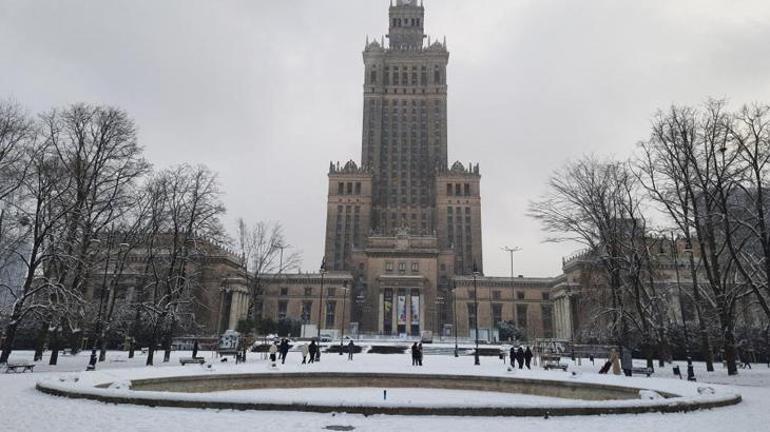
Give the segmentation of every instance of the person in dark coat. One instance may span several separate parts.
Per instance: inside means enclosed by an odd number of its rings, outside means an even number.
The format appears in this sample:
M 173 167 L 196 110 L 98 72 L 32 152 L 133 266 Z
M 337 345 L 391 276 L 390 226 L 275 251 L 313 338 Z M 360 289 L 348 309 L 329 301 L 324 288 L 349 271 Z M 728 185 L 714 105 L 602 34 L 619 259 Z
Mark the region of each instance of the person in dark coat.
M 353 360 L 354 343 L 353 340 L 350 340 L 348 346 L 348 360 Z
M 533 357 L 533 354 L 528 345 L 524 353 L 524 358 L 527 369 L 531 369 L 531 361 Z
M 515 368 L 516 366 L 516 348 L 513 346 L 512 346 L 509 353 L 511 366 Z
M 632 351 L 630 348 L 623 346 L 621 349 L 621 368 L 625 376 L 632 377 L 633 362 Z
M 192 358 L 196 358 L 197 356 L 198 351 L 199 347 L 198 342 L 196 339 L 193 344 L 192 353 Z
M 525 356 L 523 348 L 520 346 L 517 351 L 516 354 L 516 360 L 518 364 L 518 369 L 523 369 L 524 361 Z
M 309 354 L 309 363 L 314 363 L 315 361 L 318 349 L 317 344 L 316 346 L 315 340 L 312 340 L 308 348 Z
M 418 360 L 418 365 L 421 366 L 423 365 L 423 346 L 421 342 L 420 342 L 418 346 L 418 355 L 417 362 Z
M 416 342 L 412 345 L 411 349 L 412 361 L 412 366 L 414 366 L 418 365 L 418 361 L 419 349 Z
M 285 364 L 285 362 L 289 349 L 289 344 L 287 339 L 283 339 L 281 343 L 280 348 L 281 360 L 282 364 Z

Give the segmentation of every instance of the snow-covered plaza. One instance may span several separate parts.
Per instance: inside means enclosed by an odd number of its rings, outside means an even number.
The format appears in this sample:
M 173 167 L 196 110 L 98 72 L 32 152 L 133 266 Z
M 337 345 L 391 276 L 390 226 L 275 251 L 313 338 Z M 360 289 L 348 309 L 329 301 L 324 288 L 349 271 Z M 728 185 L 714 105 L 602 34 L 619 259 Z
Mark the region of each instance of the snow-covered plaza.
M 129 360 L 123 352 L 109 352 L 106 362 L 100 363 L 96 372 L 84 372 L 89 353 L 61 357 L 57 366 L 50 368 L 45 360 L 39 363 L 34 373 L 0 374 L 0 416 L 6 431 L 34 431 L 50 429 L 89 431 L 159 431 L 225 430 L 230 431 L 272 430 L 293 431 L 325 430 L 328 426 L 349 426 L 362 431 L 412 430 L 431 431 L 463 430 L 508 431 L 512 429 L 545 431 L 558 430 L 591 431 L 615 430 L 634 431 L 716 431 L 732 430 L 751 431 L 765 430 L 770 422 L 767 402 L 770 397 L 770 367 L 755 364 L 753 369 L 741 369 L 739 376 L 729 377 L 719 365 L 714 373 L 707 373 L 702 365 L 696 363 L 697 386 L 673 377 L 670 366 L 657 370 L 654 378 L 611 376 L 596 374 L 604 360 L 597 359 L 594 365 L 585 358 L 579 366 L 571 362 L 568 372 L 543 370 L 538 368 L 510 371 L 502 361 L 493 357 L 481 357 L 481 366 L 474 366 L 471 356 L 452 357 L 444 355 L 426 356 L 423 367 L 412 367 L 409 355 L 358 354 L 351 362 L 344 356 L 325 352 L 320 363 L 301 365 L 299 352 L 290 352 L 286 363 L 274 369 L 258 354 L 251 354 L 246 364 L 222 363 L 210 353 L 200 353 L 210 362 L 206 365 L 179 366 L 179 357 L 189 357 L 190 352 L 174 352 L 171 362 L 154 367 L 145 367 L 143 354 Z M 682 394 L 693 388 L 711 387 L 719 394 L 740 394 L 743 402 L 732 406 L 686 413 L 548 417 L 473 417 L 365 415 L 338 413 L 322 414 L 295 412 L 272 412 L 150 407 L 113 404 L 45 395 L 34 388 L 39 381 L 64 385 L 77 382 L 82 388 L 92 388 L 93 384 L 109 382 L 118 384 L 105 391 L 124 392 L 130 379 L 174 376 L 261 373 L 271 374 L 296 372 L 317 373 L 346 372 L 483 375 L 569 381 L 648 388 Z M 511 404 L 522 406 L 556 405 L 575 403 L 566 399 L 490 392 L 401 388 L 388 389 L 369 387 L 364 381 L 359 388 L 337 388 L 242 390 L 206 393 L 207 398 L 225 400 L 254 400 L 289 403 L 446 406 L 493 406 Z M 15 352 L 14 360 L 31 360 L 32 352 Z M 384 390 L 388 390 L 387 401 L 383 400 Z M 585 401 L 589 404 L 603 401 Z

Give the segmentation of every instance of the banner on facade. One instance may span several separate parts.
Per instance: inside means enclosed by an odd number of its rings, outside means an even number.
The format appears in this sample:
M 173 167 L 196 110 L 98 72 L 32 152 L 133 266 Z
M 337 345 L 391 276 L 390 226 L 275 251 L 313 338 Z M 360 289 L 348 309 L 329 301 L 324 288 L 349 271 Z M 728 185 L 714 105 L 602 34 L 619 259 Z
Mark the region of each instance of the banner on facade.
M 402 325 L 406 324 L 407 317 L 406 302 L 406 296 L 399 295 L 397 301 L 398 325 Z
M 420 299 L 419 295 L 411 295 L 411 321 L 413 325 L 419 324 L 420 319 Z

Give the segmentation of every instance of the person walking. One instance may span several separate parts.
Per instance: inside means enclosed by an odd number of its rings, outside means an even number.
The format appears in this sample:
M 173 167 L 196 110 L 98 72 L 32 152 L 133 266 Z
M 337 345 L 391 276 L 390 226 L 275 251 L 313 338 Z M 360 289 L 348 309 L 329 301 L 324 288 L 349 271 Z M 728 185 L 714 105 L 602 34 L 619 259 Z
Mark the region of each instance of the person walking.
M 276 354 L 278 351 L 278 347 L 276 342 L 274 342 L 270 345 L 269 350 L 269 356 L 271 363 L 271 367 L 276 367 Z
M 301 346 L 302 362 L 302 364 L 306 364 L 307 362 L 308 350 L 308 346 L 306 343 Z
M 511 366 L 514 368 L 516 367 L 516 348 L 513 346 L 511 346 L 510 352 L 509 354 Z
M 516 353 L 516 360 L 518 364 L 518 369 L 523 369 L 524 362 L 525 356 L 523 348 L 520 345 Z
M 308 348 L 309 355 L 309 359 L 308 363 L 314 363 L 316 358 L 318 348 L 315 342 L 315 340 L 312 340 Z
M 283 339 L 280 346 L 281 360 L 282 364 L 285 364 L 286 359 L 289 349 L 289 344 L 287 339 Z
M 608 360 L 611 366 L 612 373 L 615 375 L 620 375 L 621 373 L 621 366 L 620 364 L 618 352 L 613 348 L 610 352 L 609 360 Z
M 632 376 L 633 362 L 632 352 L 630 348 L 623 346 L 625 347 L 621 347 L 621 367 L 625 376 L 630 377 Z
M 423 346 L 421 342 L 420 342 L 418 346 L 418 355 L 417 362 L 418 360 L 418 365 L 421 366 L 423 365 Z
M 198 354 L 199 347 L 197 339 L 196 339 L 193 344 L 192 353 L 192 357 L 194 360 L 197 356 L 197 352 Z
M 351 339 L 348 344 L 348 360 L 353 360 L 354 347 L 354 343 L 352 339 Z
M 531 369 L 531 361 L 533 357 L 533 354 L 529 346 L 527 346 L 525 351 L 524 354 L 525 366 L 526 364 L 527 369 Z
M 418 357 L 419 349 L 416 342 L 412 344 L 411 350 L 412 362 L 412 366 L 416 366 L 418 363 Z

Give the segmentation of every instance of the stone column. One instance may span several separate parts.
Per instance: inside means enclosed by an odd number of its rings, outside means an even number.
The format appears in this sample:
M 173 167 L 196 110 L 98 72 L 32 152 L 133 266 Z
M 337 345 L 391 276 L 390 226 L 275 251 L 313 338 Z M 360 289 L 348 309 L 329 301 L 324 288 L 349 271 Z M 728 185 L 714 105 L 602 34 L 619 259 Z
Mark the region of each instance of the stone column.
M 234 330 L 237 325 L 238 313 L 238 309 L 237 304 L 238 306 L 238 293 L 233 290 L 231 297 L 230 314 L 229 319 L 228 330 Z

